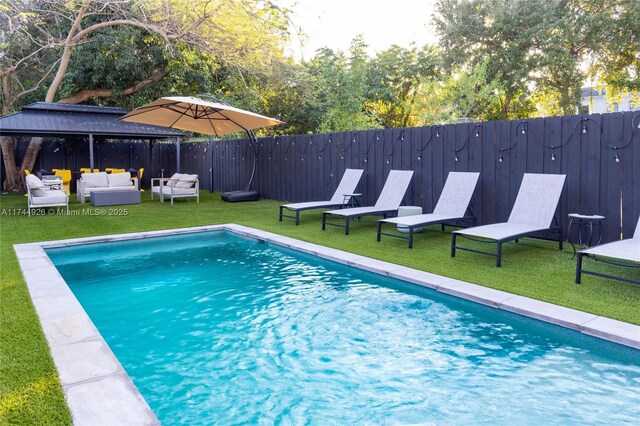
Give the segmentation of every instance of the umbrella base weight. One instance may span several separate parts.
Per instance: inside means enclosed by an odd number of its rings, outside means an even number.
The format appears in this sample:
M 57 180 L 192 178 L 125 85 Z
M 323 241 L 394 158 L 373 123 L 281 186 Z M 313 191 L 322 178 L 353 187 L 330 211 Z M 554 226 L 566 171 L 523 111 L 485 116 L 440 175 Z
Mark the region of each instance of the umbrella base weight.
M 230 202 L 256 201 L 259 199 L 259 191 L 244 191 L 240 190 L 238 191 L 233 191 L 225 192 L 221 193 L 221 198 L 223 201 Z

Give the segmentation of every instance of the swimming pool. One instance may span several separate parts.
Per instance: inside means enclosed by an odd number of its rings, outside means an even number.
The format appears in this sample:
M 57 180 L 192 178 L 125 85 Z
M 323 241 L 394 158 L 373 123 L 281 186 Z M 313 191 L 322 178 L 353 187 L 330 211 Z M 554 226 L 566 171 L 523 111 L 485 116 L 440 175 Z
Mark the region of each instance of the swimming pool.
M 288 423 L 484 423 L 534 424 L 544 423 L 619 424 L 635 422 L 640 415 L 640 368 L 637 351 L 544 323 L 458 299 L 413 285 L 224 232 L 202 233 L 52 249 L 46 251 L 160 420 L 166 424 L 283 422 Z

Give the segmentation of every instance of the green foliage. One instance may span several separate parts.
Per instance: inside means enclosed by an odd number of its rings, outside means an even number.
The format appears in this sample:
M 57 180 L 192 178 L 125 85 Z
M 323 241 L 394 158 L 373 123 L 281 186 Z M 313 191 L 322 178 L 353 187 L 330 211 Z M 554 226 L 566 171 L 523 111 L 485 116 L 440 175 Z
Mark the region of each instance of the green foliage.
M 436 7 L 435 25 L 440 37 L 446 66 L 452 70 L 458 67 L 472 68 L 486 60 L 488 81 L 498 81 L 504 90 L 500 113 L 495 118 L 519 118 L 535 114 L 527 103 L 538 103 L 538 114 L 549 115 L 574 114 L 580 100 L 580 88 L 586 76 L 582 64 L 588 62 L 592 64 L 589 74 L 606 85 L 608 96 L 616 96 L 640 88 L 640 35 L 640 2 L 623 0 L 600 1 L 596 0 L 438 0 Z

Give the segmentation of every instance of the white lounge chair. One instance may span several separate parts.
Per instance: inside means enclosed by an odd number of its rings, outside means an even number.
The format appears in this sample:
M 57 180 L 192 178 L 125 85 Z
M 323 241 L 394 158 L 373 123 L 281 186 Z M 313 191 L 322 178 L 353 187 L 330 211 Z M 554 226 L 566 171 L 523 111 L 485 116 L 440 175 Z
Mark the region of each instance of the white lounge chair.
M 282 222 L 283 217 L 294 218 L 297 226 L 299 223 L 299 216 L 301 211 L 322 208 L 328 208 L 346 205 L 350 202 L 350 194 L 354 193 L 364 171 L 361 169 L 346 169 L 338 186 L 330 200 L 320 201 L 305 202 L 281 205 L 279 212 L 279 221 Z M 283 213 L 283 209 L 295 211 L 295 216 L 288 215 Z
M 473 194 L 479 179 L 480 173 L 474 172 L 450 172 L 448 176 L 438 201 L 432 213 L 407 216 L 378 220 L 377 241 L 381 241 L 381 235 L 385 235 L 398 238 L 408 239 L 408 247 L 413 248 L 414 229 L 434 224 L 441 224 L 444 231 L 445 224 L 463 220 L 469 221 L 473 224 L 476 218 L 472 216 L 464 217 L 467 211 Z M 395 226 L 404 226 L 408 231 L 408 236 L 381 232 L 383 224 Z
M 455 257 L 456 248 L 462 250 L 479 253 L 496 257 L 496 266 L 501 267 L 502 245 L 506 242 L 512 241 L 524 237 L 536 237 L 540 238 L 542 233 L 549 231 L 554 233 L 558 236 L 559 248 L 562 249 L 562 228 L 558 226 L 552 226 L 556 209 L 562 192 L 566 176 L 553 174 L 531 174 L 525 173 L 511 213 L 507 222 L 486 225 L 459 230 L 452 232 L 451 251 L 451 256 Z M 458 235 L 477 242 L 498 244 L 496 253 L 489 252 L 455 245 Z
M 583 269 L 583 258 L 586 257 L 609 264 L 626 267 L 636 268 L 640 268 L 640 217 L 639 217 L 633 238 L 608 243 L 582 250 L 577 253 L 576 277 L 576 283 L 581 283 L 581 274 L 588 274 L 602 277 L 615 279 L 636 284 L 640 284 L 640 280 L 635 280 L 630 278 L 620 277 Z M 636 262 L 636 266 L 630 263 L 622 263 L 610 260 L 611 259 L 632 262 Z
M 412 171 L 391 170 L 375 205 L 367 207 L 356 207 L 323 212 L 322 221 L 322 230 L 326 230 L 326 225 L 345 227 L 345 235 L 349 235 L 350 223 L 350 219 L 364 216 L 373 215 L 382 216 L 386 219 L 387 214 L 393 213 L 397 211 L 407 190 L 414 172 Z M 327 222 L 327 216 L 337 216 L 345 219 L 345 224 Z
M 25 182 L 27 187 L 28 205 L 28 215 L 30 216 L 32 208 L 57 207 L 65 207 L 68 215 L 69 211 L 69 197 L 64 191 L 60 190 L 47 189 L 46 185 L 35 175 L 31 174 L 25 177 Z
M 195 197 L 199 204 L 199 182 L 197 174 L 184 174 L 176 173 L 170 178 L 151 178 L 151 199 L 154 200 L 154 194 L 159 196 L 161 202 L 164 202 L 164 197 L 169 197 L 172 205 L 175 198 L 190 198 Z

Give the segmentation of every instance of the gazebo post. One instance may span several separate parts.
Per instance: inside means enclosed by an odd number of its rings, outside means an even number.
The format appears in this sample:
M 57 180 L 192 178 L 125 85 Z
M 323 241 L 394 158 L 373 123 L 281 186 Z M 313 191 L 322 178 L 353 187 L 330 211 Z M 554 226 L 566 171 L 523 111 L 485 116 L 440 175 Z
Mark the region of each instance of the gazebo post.
M 181 137 L 176 137 L 176 172 L 179 173 L 180 173 L 180 164 L 181 144 Z
M 89 136 L 89 148 L 90 162 L 89 166 L 90 166 L 91 173 L 93 172 L 94 168 L 94 153 L 93 138 L 93 134 L 90 133 Z

